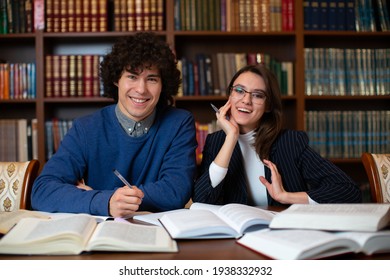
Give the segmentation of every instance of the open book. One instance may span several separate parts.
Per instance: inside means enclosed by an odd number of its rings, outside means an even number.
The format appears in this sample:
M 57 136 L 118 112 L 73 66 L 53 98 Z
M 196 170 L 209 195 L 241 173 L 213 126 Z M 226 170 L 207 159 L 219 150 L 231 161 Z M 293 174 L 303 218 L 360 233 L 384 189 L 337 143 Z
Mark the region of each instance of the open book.
M 50 215 L 43 213 L 40 212 L 21 209 L 18 210 L 9 212 L 0 212 L 0 234 L 5 234 L 21 220 L 21 219 L 29 217 L 46 219 L 50 219 Z
M 346 253 L 356 253 L 361 252 L 370 255 L 376 253 L 390 252 L 390 230 L 374 232 L 331 232 L 315 230 L 277 230 L 265 229 L 254 232 L 247 233 L 240 239 L 236 242 L 257 252 L 268 256 L 274 259 L 283 259 L 287 260 L 302 259 L 318 259 Z
M 295 204 L 283 211 L 278 213 L 274 218 L 268 227 L 275 229 L 310 229 L 323 230 L 346 231 L 376 231 L 389 225 L 390 219 L 390 204 L 319 204 L 315 205 L 303 204 Z
M 85 251 L 107 251 L 174 252 L 178 251 L 176 242 L 172 240 L 166 231 L 161 227 L 111 221 L 97 222 L 95 217 L 83 214 L 75 214 L 75 215 L 54 219 L 48 219 L 24 218 L 17 223 L 0 241 L 0 253 L 11 254 L 75 255 Z
M 246 232 L 257 229 L 267 227 L 272 218 L 274 217 L 275 213 L 267 210 L 241 204 L 228 204 L 223 206 L 200 203 L 193 203 L 189 209 L 184 211 L 179 211 L 163 214 L 159 220 L 165 228 L 174 239 L 202 239 L 225 238 L 237 238 L 241 236 Z

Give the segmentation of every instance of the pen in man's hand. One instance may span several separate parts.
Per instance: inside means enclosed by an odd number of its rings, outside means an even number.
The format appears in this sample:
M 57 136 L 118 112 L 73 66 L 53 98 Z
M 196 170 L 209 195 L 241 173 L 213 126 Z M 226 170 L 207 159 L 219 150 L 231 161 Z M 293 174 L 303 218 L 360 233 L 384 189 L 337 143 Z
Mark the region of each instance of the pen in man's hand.
M 114 174 L 126 185 L 130 188 L 132 188 L 131 184 L 115 169 L 113 169 Z
M 211 106 L 216 113 L 220 113 L 219 110 L 214 104 L 210 103 Z M 229 120 L 229 116 L 226 116 L 226 119 Z

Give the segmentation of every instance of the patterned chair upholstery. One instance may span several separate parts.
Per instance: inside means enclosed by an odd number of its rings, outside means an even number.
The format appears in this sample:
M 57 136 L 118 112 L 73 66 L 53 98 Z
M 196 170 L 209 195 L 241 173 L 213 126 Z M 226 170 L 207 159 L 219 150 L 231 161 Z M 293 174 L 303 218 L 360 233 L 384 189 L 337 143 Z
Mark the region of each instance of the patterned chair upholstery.
M 20 162 L 0 162 L 0 212 L 5 211 L 9 212 L 21 209 L 31 209 L 31 200 L 30 200 L 32 185 L 38 174 L 40 164 L 38 160 L 30 160 L 32 161 Z
M 370 186 L 372 202 L 381 203 L 390 203 L 390 154 L 381 154 L 363 153 L 361 157 L 362 161 L 368 177 Z

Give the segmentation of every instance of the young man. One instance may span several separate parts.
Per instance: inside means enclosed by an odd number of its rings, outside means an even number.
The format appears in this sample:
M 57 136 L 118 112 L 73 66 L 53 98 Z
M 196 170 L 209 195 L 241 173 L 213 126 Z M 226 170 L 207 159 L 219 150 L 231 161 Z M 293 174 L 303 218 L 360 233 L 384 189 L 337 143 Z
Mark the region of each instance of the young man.
M 113 98 L 118 104 L 108 106 L 92 114 L 75 120 L 72 127 L 64 138 L 58 150 L 45 165 L 42 172 L 34 184 L 32 194 L 32 205 L 35 210 L 54 212 L 88 213 L 95 215 L 110 215 L 114 217 L 122 217 L 130 215 L 138 210 L 155 211 L 165 211 L 183 207 L 190 198 L 196 171 L 196 161 L 195 152 L 197 144 L 194 118 L 189 112 L 172 107 L 172 96 L 176 94 L 181 81 L 176 59 L 168 45 L 152 33 L 138 33 L 133 36 L 123 38 L 114 45 L 110 53 L 106 55 L 101 65 L 101 75 L 106 96 Z M 115 168 L 132 186 L 127 186 L 112 172 Z

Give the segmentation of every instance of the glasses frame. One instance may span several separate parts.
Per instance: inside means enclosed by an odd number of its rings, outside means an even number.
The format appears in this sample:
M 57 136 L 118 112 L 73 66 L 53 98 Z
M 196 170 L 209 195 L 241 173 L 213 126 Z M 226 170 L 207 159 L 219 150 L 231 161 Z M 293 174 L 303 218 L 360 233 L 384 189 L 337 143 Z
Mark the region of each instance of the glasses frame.
M 267 98 L 266 94 L 264 92 L 264 98 L 261 99 L 260 102 L 256 102 L 259 101 L 253 97 L 254 94 L 259 92 L 255 91 L 253 92 L 245 90 L 242 86 L 236 85 L 230 87 L 230 95 L 234 98 L 240 100 L 244 98 L 247 93 L 250 94 L 251 98 L 251 101 L 255 104 L 259 105 L 263 105 L 265 102 Z M 236 94 L 240 94 L 235 91 L 236 88 L 240 88 L 245 93 L 242 95 L 238 95 Z

